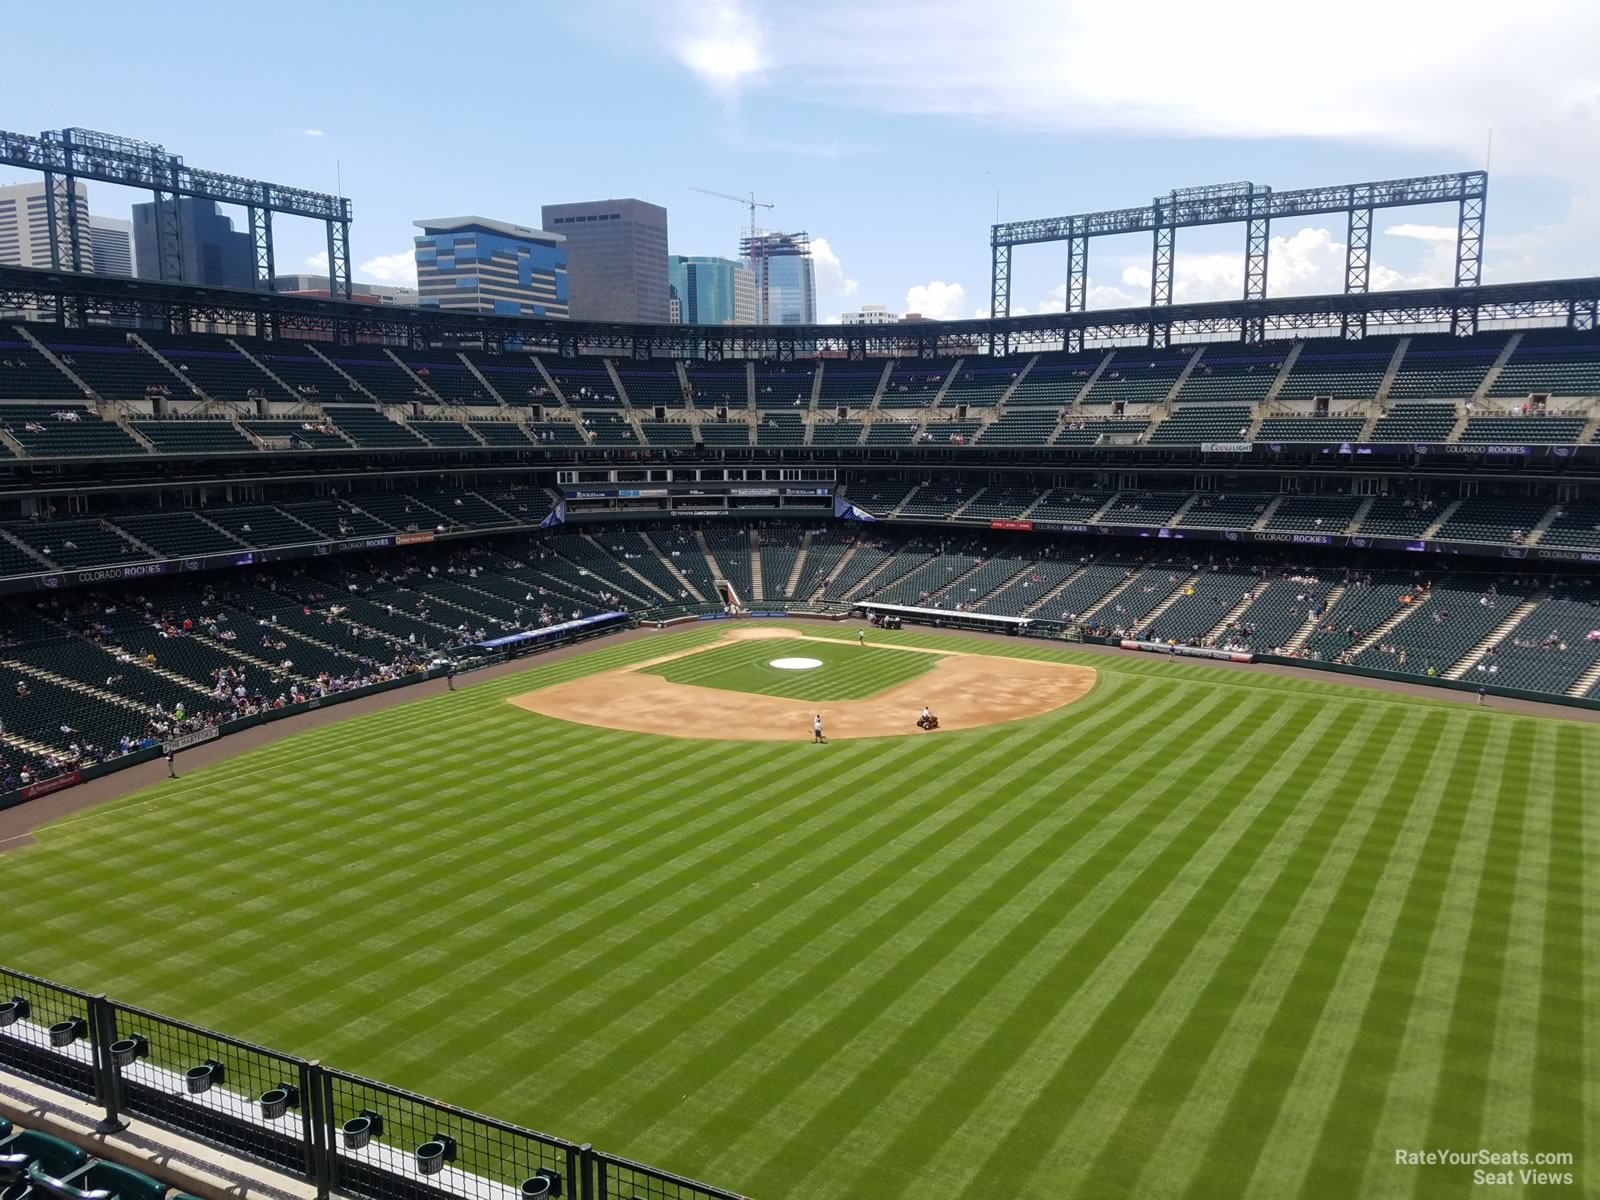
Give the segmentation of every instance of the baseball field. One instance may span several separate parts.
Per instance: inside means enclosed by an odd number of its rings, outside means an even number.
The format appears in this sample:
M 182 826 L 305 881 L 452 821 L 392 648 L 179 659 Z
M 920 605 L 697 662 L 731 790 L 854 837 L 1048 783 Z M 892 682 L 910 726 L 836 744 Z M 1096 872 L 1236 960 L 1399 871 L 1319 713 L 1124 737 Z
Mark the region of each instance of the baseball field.
M 1600 725 L 1518 715 L 1283 675 L 920 632 L 794 626 L 708 626 L 623 640 L 302 733 L 62 820 L 0 859 L 0 961 L 770 1200 L 803 1195 L 858 1200 L 929 1196 L 1306 1200 L 1480 1195 L 1472 1164 L 1400 1162 L 1408 1151 L 1524 1153 L 1575 1182 L 1546 1188 L 1513 1177 L 1495 1196 L 1595 1195 L 1600 1178 Z M 947 726 L 929 735 L 911 727 L 925 701 Z M 819 711 L 831 743 L 810 742 Z

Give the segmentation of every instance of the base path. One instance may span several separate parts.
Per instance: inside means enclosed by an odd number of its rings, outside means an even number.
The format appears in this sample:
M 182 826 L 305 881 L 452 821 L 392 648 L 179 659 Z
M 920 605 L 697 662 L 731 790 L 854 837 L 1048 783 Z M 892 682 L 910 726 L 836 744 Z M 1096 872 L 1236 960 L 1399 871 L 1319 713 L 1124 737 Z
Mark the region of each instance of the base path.
M 720 641 L 529 692 L 509 701 L 523 708 L 569 722 L 630 731 L 699 739 L 781 741 L 810 740 L 814 714 L 821 712 L 827 739 L 921 734 L 914 722 L 925 703 L 939 719 L 942 731 L 975 728 L 1047 713 L 1085 696 L 1095 684 L 1096 672 L 1089 667 L 940 650 L 878 645 L 874 649 L 942 655 L 930 672 L 866 698 L 840 701 L 807 701 L 677 683 L 640 671 L 644 667 L 700 653 L 727 642 L 766 639 L 801 640 L 793 630 L 753 627 L 733 630 Z

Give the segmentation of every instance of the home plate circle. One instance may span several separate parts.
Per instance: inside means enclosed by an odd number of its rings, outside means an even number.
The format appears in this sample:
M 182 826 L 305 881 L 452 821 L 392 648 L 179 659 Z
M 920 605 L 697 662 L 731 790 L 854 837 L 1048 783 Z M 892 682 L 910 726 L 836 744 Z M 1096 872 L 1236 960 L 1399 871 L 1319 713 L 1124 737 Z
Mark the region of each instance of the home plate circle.
M 807 670 L 819 668 L 823 665 L 822 661 L 814 658 L 806 657 L 784 657 L 770 660 L 769 665 L 774 668 L 782 670 Z

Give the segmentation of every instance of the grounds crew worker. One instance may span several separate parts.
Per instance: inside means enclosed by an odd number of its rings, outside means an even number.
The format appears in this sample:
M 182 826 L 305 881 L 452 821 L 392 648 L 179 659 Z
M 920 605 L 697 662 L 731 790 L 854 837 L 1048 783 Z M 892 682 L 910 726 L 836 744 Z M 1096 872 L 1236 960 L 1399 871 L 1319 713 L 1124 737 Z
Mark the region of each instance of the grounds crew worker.
M 823 734 L 823 722 L 819 712 L 814 718 L 813 728 L 814 732 L 814 743 L 821 743 L 825 741 Z

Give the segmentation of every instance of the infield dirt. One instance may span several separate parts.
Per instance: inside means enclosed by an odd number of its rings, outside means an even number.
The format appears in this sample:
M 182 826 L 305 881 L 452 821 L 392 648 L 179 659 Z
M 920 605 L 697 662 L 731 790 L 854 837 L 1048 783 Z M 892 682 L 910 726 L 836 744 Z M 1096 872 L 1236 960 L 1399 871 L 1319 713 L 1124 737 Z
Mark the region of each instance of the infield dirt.
M 1094 686 L 1096 672 L 1089 667 L 944 650 L 892 647 L 898 653 L 937 653 L 941 657 L 930 672 L 863 699 L 817 702 L 682 684 L 643 672 L 643 668 L 695 654 L 729 642 L 772 639 L 795 640 L 797 635 L 788 629 L 755 627 L 732 630 L 720 641 L 525 693 L 509 702 L 542 715 L 586 725 L 687 738 L 760 741 L 810 740 L 814 713 L 822 713 L 826 738 L 839 739 L 919 734 L 915 721 L 925 703 L 939 719 L 942 731 L 975 728 L 1047 713 L 1084 697 Z

